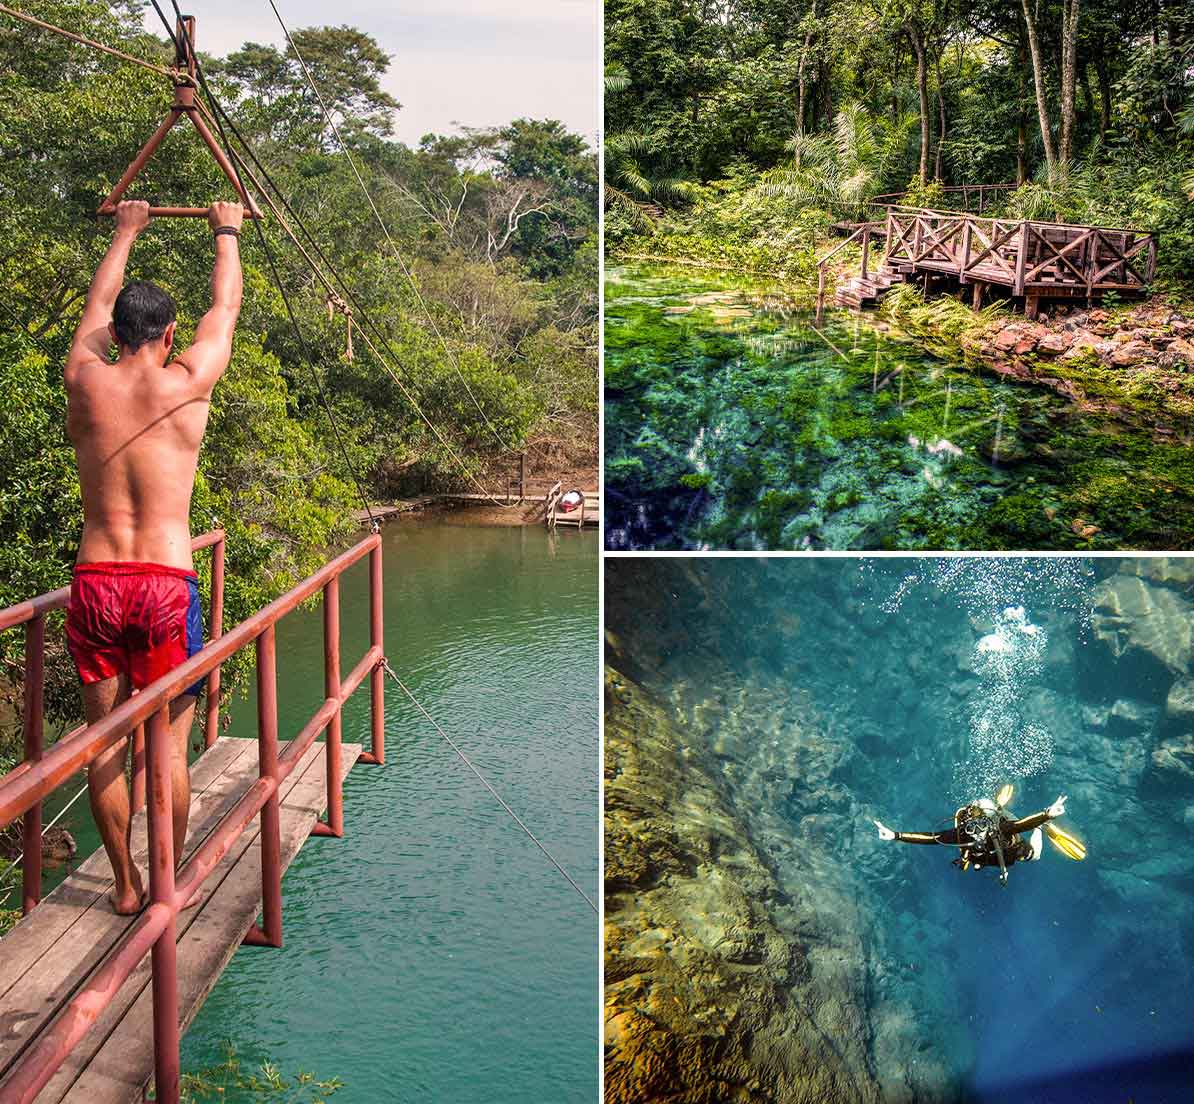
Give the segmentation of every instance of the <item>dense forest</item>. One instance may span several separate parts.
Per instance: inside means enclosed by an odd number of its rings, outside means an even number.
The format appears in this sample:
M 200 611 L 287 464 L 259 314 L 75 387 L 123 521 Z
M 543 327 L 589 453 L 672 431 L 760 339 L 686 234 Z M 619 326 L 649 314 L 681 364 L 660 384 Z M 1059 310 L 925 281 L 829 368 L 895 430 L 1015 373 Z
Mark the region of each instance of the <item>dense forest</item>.
M 597 158 L 583 139 L 551 120 L 518 119 L 501 128 L 427 136 L 413 149 L 392 136 L 397 102 L 381 87 L 391 59 L 371 36 L 346 25 L 297 29 L 293 39 L 361 173 L 386 229 L 378 224 L 292 50 L 250 42 L 224 58 L 206 56 L 201 22 L 196 42 L 212 91 L 378 329 L 405 395 L 365 347 L 361 316 L 350 360 L 345 321 L 275 221 L 263 225 L 312 359 L 308 358 L 249 223 L 242 238 L 246 293 L 232 365 L 216 390 L 193 503 L 192 531 L 222 525 L 229 533 L 228 617 L 230 624 L 312 568 L 324 551 L 350 533 L 360 503 L 352 472 L 373 500 L 440 489 L 498 489 L 517 451 L 596 466 Z M 95 209 L 170 107 L 170 82 L 150 72 L 0 15 L 0 521 L 0 606 L 66 583 L 82 518 L 73 455 L 64 432 L 63 361 L 94 270 L 105 251 L 112 227 Z M 161 283 L 177 299 L 182 346 L 208 303 L 212 246 L 204 220 L 158 218 L 135 246 L 127 275 Z M 174 58 L 166 36 L 145 33 L 140 1 L 31 0 L 19 6 L 41 19 L 165 66 Z M 187 122 L 173 129 L 128 196 L 198 206 L 235 195 Z M 65 713 L 77 706 L 67 664 L 56 655 L 53 701 Z M 19 632 L 0 637 L 0 659 L 14 674 L 21 649 Z M 325 391 L 348 454 L 337 447 L 319 388 Z
M 831 218 L 857 216 L 875 194 L 908 191 L 911 203 L 939 204 L 945 185 L 1011 182 L 1003 208 L 1011 215 L 1144 228 L 1160 234 L 1159 276 L 1167 281 L 1189 281 L 1194 270 L 1194 11 L 1188 0 L 977 0 L 606 0 L 607 240 L 617 249 L 650 238 L 650 252 L 715 257 L 760 268 L 791 267 L 792 246 L 808 246 Z

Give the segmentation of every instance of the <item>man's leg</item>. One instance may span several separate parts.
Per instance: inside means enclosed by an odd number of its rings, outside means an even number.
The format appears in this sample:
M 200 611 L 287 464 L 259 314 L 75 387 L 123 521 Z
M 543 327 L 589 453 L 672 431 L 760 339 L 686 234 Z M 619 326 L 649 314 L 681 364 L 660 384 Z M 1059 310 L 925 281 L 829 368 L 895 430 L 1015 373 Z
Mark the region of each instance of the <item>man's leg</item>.
M 128 742 L 127 737 L 98 755 L 88 768 L 88 785 L 91 808 L 113 871 L 115 884 L 111 899 L 115 911 L 122 915 L 133 915 L 144 906 L 144 891 L 140 874 L 132 862 L 130 851 L 130 800 L 124 773 Z M 129 697 L 129 684 L 124 675 L 85 685 L 82 689 L 85 714 L 88 724 L 96 723 Z

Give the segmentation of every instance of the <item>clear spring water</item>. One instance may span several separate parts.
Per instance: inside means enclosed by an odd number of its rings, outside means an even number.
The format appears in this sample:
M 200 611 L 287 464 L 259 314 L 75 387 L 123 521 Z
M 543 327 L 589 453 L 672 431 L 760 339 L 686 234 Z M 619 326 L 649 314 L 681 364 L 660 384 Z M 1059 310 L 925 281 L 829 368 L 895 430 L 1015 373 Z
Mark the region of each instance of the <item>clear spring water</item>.
M 809 312 L 791 309 L 782 288 L 743 278 L 688 268 L 637 265 L 607 269 L 605 296 L 606 543 L 610 549 L 1175 549 L 1187 547 L 1194 527 L 1194 462 L 1188 427 L 1131 424 L 1077 411 L 1059 395 L 937 359 L 912 342 L 881 333 L 870 316 L 829 309 L 819 327 Z
M 692 755 L 724 774 L 725 793 L 793 899 L 807 904 L 796 943 L 855 939 L 867 982 L 852 997 L 873 1025 L 871 1076 L 915 1089 L 882 1097 L 893 1104 L 1130 1104 L 1177 1104 L 1194 1098 L 1194 1020 L 1188 1007 L 1194 972 L 1194 770 L 1158 769 L 1156 752 L 1168 742 L 1189 745 L 1188 719 L 1166 715 L 1167 694 L 1177 675 L 1131 651 L 1118 661 L 1100 637 L 1112 623 L 1091 616 L 1096 600 L 1125 560 L 890 559 L 660 561 L 648 570 L 623 559 L 607 563 L 606 619 L 647 689 L 672 706 Z M 1073 863 L 1047 844 L 1042 861 L 1014 865 L 1005 889 L 994 871 L 960 872 L 949 848 L 881 843 L 870 818 L 910 832 L 948 827 L 957 805 L 1014 781 L 1016 814 L 1035 812 L 1068 793 L 1066 825 L 1090 847 L 1086 862 Z M 1116 622 L 1189 666 L 1182 640 L 1194 617 L 1190 571 L 1146 587 L 1159 602 Z M 844 932 L 848 919 L 818 912 L 815 853 L 825 856 L 861 906 L 861 930 Z M 955 1074 L 951 1085 L 917 1079 L 929 1056 Z M 915 1023 L 913 1037 L 884 1042 L 882 1023 Z M 837 764 L 816 780 L 801 770 L 807 762 Z
M 597 1097 L 598 930 L 595 916 L 393 685 L 386 684 L 386 767 L 356 766 L 343 784 L 346 834 L 342 840 L 309 839 L 284 877 L 284 949 L 240 948 L 182 1042 L 182 1071 L 197 1073 L 220 1065 L 231 1040 L 246 1075 L 270 1061 L 291 1084 L 300 1071 L 343 1082 L 335 1103 L 556 1101 L 589 1104 Z M 490 528 L 405 520 L 384 529 L 386 651 L 398 674 L 595 901 L 597 890 L 598 732 L 598 546 L 595 534 L 525 528 Z M 281 735 L 294 734 L 323 699 L 322 616 L 319 608 L 290 615 L 277 629 Z M 343 578 L 341 591 L 342 665 L 347 672 L 368 645 L 367 567 L 362 563 Z M 368 683 L 344 710 L 344 740 L 370 744 Z M 84 857 L 100 846 L 84 798 L 65 820 Z M 255 735 L 253 695 L 233 699 L 230 736 Z M 231 1101 L 259 1099 L 247 1091 L 220 1096 Z M 75 778 L 60 791 L 62 801 L 80 787 Z M 69 871 L 47 871 L 47 889 Z

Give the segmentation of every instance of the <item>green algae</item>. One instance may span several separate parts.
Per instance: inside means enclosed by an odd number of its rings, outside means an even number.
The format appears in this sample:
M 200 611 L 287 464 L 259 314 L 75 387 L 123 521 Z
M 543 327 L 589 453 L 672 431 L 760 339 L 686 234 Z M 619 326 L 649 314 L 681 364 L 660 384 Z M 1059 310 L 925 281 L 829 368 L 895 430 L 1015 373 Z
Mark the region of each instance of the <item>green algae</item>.
M 970 359 L 936 357 L 900 331 L 884 332 L 871 319 L 830 310 L 821 326 L 784 290 L 716 274 L 654 266 L 611 269 L 606 291 L 606 480 L 611 491 L 606 543 L 612 548 L 1095 549 L 1190 548 L 1194 536 L 1194 465 L 1187 422 L 1091 415 L 1044 387 L 1013 383 Z M 721 305 L 736 309 L 728 319 L 709 309 Z M 1057 365 L 1041 362 L 1038 370 L 1058 377 Z

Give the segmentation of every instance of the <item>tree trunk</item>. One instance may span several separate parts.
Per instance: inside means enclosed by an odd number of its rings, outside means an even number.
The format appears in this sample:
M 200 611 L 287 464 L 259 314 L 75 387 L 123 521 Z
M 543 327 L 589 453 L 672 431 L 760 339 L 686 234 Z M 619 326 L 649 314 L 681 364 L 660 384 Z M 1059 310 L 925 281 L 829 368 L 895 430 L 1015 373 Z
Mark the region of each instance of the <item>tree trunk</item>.
M 947 125 L 941 68 L 941 57 L 939 53 L 936 60 L 937 94 L 939 117 L 939 132 L 936 150 L 934 176 L 937 181 L 943 181 L 943 145 L 947 135 Z
M 917 65 L 917 84 L 919 103 L 920 135 L 919 181 L 922 187 L 926 184 L 928 173 L 928 158 L 930 139 L 930 123 L 927 84 L 927 64 L 925 44 L 917 27 L 913 26 L 908 28 L 908 34 L 916 55 Z
M 1063 165 L 1071 161 L 1073 153 L 1073 141 L 1075 117 L 1076 57 L 1080 4 L 1080 0 L 1063 0 L 1063 35 L 1061 81 L 1061 126 L 1059 158 Z
M 806 34 L 801 54 L 798 73 L 798 97 L 796 133 L 800 136 L 804 136 L 804 128 L 806 97 L 806 64 L 808 52 L 812 42 L 812 33 L 810 29 Z
M 1036 100 L 1037 104 L 1040 130 L 1045 153 L 1047 170 L 1050 181 L 1054 178 L 1056 158 L 1051 134 L 1046 96 L 1043 65 L 1035 21 L 1030 5 L 1030 0 L 1022 0 L 1022 4 L 1029 47 L 1032 60 Z
M 1027 133 L 1027 113 L 1025 109 L 1027 50 L 1024 36 L 1021 34 L 1018 53 L 1018 120 L 1016 157 L 1017 161 L 1016 176 L 1016 185 L 1023 185 L 1028 179 L 1026 151 Z

